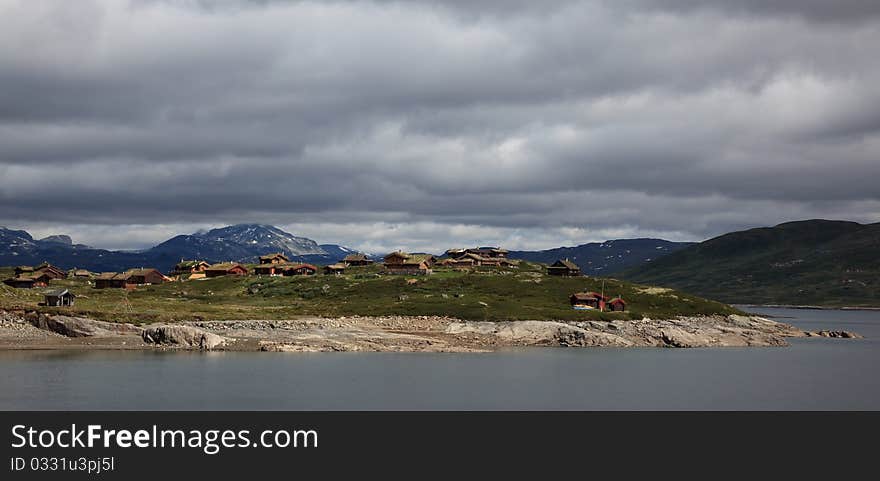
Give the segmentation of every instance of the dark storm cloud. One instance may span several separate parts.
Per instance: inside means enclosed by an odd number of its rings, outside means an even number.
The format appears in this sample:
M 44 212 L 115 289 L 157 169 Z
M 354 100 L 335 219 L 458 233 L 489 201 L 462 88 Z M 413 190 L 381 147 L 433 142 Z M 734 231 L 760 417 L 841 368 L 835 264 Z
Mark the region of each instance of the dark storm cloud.
M 807 217 L 842 217 L 865 221 L 880 220 L 880 193 L 873 182 L 880 174 L 880 120 L 871 106 L 880 102 L 880 65 L 871 48 L 880 42 L 877 2 L 704 2 L 676 1 L 439 2 L 86 0 L 74 2 L 0 0 L 0 104 L 0 224 L 115 236 L 102 226 L 129 224 L 139 247 L 148 231 L 158 240 L 176 229 L 249 221 L 282 224 L 319 239 L 379 247 L 436 247 L 465 240 L 529 247 L 595 240 L 601 236 L 660 235 L 693 240 L 732 229 Z M 126 242 L 116 234 L 114 247 Z

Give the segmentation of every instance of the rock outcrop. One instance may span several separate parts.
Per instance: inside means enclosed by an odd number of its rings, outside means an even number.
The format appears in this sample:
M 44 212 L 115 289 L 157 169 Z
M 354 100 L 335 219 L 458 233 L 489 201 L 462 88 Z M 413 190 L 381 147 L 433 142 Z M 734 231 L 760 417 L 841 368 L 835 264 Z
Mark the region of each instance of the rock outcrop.
M 138 333 L 138 328 L 131 324 L 106 322 L 85 318 L 60 315 L 53 315 L 42 313 L 30 312 L 25 314 L 25 318 L 29 323 L 38 328 L 50 331 L 69 337 L 105 337 L 134 334 Z
M 184 325 L 163 325 L 149 327 L 142 330 L 141 335 L 144 342 L 152 344 L 170 344 L 184 347 L 197 348 L 203 350 L 209 350 L 226 345 L 231 340 L 222 336 L 208 332 L 198 328 Z
M 785 337 L 805 337 L 805 333 L 795 327 L 758 317 L 733 315 L 725 316 L 687 317 L 665 320 L 601 321 L 556 322 L 552 321 L 478 322 L 452 322 L 445 331 L 453 335 L 472 334 L 497 338 L 502 344 L 525 345 L 547 345 L 593 347 L 668 347 L 685 348 L 708 347 L 775 346 L 786 346 Z
M 849 331 L 839 330 L 821 330 L 823 331 L 809 332 L 806 333 L 807 337 L 822 337 L 831 338 L 854 339 L 863 339 L 863 336 Z

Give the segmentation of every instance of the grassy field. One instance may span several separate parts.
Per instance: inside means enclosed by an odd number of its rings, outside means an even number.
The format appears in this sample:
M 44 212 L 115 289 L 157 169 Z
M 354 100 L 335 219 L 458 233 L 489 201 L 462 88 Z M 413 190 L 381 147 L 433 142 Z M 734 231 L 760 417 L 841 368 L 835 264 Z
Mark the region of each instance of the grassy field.
M 332 317 L 338 316 L 423 315 L 447 316 L 470 320 L 559 320 L 661 318 L 680 315 L 723 314 L 739 312 L 729 306 L 671 290 L 653 289 L 614 279 L 604 279 L 606 294 L 613 297 L 620 295 L 628 302 L 628 312 L 617 313 L 571 310 L 568 299 L 570 293 L 586 290 L 600 291 L 604 280 L 590 277 L 564 278 L 545 276 L 543 265 L 523 262 L 519 268 L 507 270 L 491 270 L 467 272 L 437 269 L 433 275 L 423 277 L 379 275 L 380 266 L 350 268 L 343 276 L 273 277 L 249 276 L 173 282 L 154 286 L 145 286 L 129 292 L 121 289 L 94 289 L 86 279 L 53 280 L 49 288 L 68 288 L 78 297 L 74 308 L 38 308 L 47 311 L 62 311 L 104 320 L 139 323 L 208 319 L 213 320 L 249 319 L 288 319 L 306 315 Z M 36 308 L 46 289 L 15 289 L 0 284 L 0 308 Z M 0 268 L 0 279 L 12 276 L 12 268 Z

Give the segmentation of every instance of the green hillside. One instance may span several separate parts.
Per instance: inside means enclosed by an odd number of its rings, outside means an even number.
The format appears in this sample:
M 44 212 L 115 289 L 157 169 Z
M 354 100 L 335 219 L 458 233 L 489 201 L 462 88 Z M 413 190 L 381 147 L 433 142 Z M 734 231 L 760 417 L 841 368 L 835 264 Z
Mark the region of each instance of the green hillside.
M 422 277 L 379 275 L 380 266 L 349 268 L 344 276 L 319 275 L 304 277 L 227 277 L 144 286 L 128 293 L 121 289 L 93 289 L 85 279 L 52 280 L 51 287 L 67 287 L 78 296 L 74 308 L 40 308 L 78 314 L 104 320 L 140 323 L 177 320 L 290 319 L 304 315 L 333 317 L 338 316 L 424 315 L 447 316 L 471 320 L 566 320 L 668 318 L 678 315 L 727 314 L 738 312 L 729 306 L 667 289 L 645 287 L 618 280 L 586 277 L 566 278 L 546 276 L 544 265 L 522 262 L 519 268 L 507 270 L 490 269 L 467 272 L 437 268 L 433 275 Z M 601 290 L 604 284 L 606 294 L 613 296 L 622 295 L 628 303 L 628 311 L 617 313 L 571 310 L 568 295 L 581 290 Z M 0 308 L 37 308 L 45 289 L 13 289 L 0 283 Z M 11 274 L 11 269 L 0 269 L 0 274 Z
M 865 225 L 852 222 L 817 220 L 808 220 L 726 234 L 660 258 L 649 264 L 624 272 L 621 277 L 636 282 L 663 285 L 724 302 L 832 306 L 880 306 L 880 223 Z

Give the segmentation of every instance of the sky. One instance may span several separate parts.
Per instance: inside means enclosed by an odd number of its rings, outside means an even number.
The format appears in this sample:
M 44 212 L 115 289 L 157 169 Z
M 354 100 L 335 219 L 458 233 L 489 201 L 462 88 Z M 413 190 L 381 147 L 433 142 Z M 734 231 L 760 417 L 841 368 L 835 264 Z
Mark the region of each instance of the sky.
M 734 230 L 811 218 L 880 222 L 880 3 L 875 0 L 603 0 L 293 1 L 271 0 L 0 0 L 0 225 L 29 230 L 33 235 L 70 234 L 75 241 L 103 248 L 141 249 L 181 233 L 236 223 L 267 223 L 316 240 L 378 253 L 398 248 L 435 252 L 451 246 L 500 245 L 514 249 L 541 249 L 630 236 L 698 241 Z

